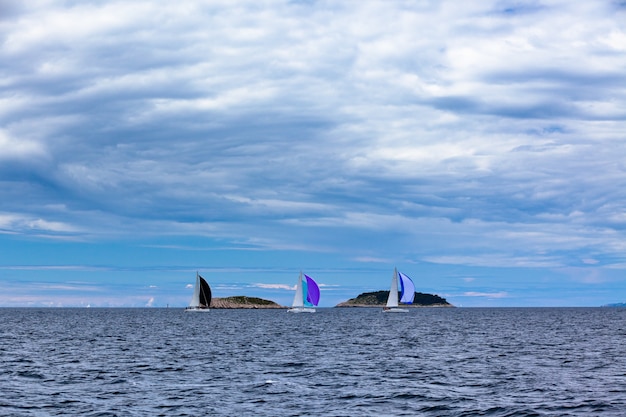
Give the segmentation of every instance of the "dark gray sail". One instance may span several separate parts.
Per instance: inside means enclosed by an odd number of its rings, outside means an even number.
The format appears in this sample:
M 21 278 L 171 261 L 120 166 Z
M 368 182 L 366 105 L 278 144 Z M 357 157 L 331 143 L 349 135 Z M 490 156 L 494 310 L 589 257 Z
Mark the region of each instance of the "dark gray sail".
M 200 285 L 199 302 L 200 307 L 208 308 L 211 302 L 212 296 L 211 290 L 209 285 L 203 277 L 199 276 Z

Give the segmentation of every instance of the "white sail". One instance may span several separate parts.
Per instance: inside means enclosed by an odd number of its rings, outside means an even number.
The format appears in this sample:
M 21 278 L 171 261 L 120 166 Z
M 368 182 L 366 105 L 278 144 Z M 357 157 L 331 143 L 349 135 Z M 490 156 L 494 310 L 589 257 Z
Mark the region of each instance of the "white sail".
M 391 283 L 390 290 L 386 306 L 387 308 L 398 307 L 398 281 L 397 279 L 398 275 L 397 270 L 395 267 Z
M 194 289 L 194 294 L 193 292 L 192 298 L 190 302 L 189 307 L 197 307 L 199 304 L 200 290 L 200 286 L 199 275 L 197 272 L 196 277 L 196 281 Z
M 296 286 L 294 298 L 292 303 L 292 307 L 303 307 L 304 305 L 303 297 L 302 284 L 302 273 L 301 271 L 296 285 Z

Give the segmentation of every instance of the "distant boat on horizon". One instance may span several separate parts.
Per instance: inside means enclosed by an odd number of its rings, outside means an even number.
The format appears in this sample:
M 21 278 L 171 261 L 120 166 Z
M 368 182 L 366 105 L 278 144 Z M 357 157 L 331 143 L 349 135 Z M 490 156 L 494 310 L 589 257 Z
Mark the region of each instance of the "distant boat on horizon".
M 409 310 L 405 308 L 399 308 L 399 303 L 412 304 L 415 294 L 415 286 L 411 279 L 403 273 L 397 271 L 395 267 L 391 283 L 388 299 L 386 305 L 382 311 L 386 313 L 391 312 L 408 312 Z M 400 291 L 400 300 L 398 299 Z
M 209 311 L 212 297 L 212 295 L 210 287 L 206 280 L 197 273 L 196 274 L 196 282 L 193 295 L 189 306 L 185 308 L 185 312 L 200 312 Z
M 318 305 L 320 297 L 320 292 L 317 283 L 310 277 L 300 272 L 296 287 L 292 308 L 286 310 L 289 312 L 296 313 L 300 313 L 304 312 L 309 313 L 313 313 L 317 311 L 314 307 Z

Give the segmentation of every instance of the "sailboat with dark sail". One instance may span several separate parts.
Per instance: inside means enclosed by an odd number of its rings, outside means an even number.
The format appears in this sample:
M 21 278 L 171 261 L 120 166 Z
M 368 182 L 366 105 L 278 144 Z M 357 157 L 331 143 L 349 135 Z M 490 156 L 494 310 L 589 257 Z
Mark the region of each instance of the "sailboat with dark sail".
M 189 306 L 185 308 L 185 312 L 200 312 L 209 311 L 212 295 L 210 287 L 206 280 L 197 273 L 196 274 L 196 282 L 192 299 Z

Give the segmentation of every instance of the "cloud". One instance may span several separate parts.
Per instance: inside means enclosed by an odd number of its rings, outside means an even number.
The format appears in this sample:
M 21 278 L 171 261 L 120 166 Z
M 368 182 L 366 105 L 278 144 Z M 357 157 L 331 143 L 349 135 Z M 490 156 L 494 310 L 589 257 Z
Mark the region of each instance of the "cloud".
M 4 129 L 0 129 L 0 161 L 4 161 L 5 165 L 7 160 L 27 160 L 33 158 L 39 158 L 45 156 L 46 152 L 42 144 L 38 142 L 26 139 L 19 140 L 11 137 L 9 135 Z
M 83 283 L 81 284 L 43 284 L 39 287 L 43 290 L 52 291 L 62 291 L 67 292 L 78 291 L 97 292 L 102 291 L 102 288 L 97 286 L 91 285 L 87 285 Z
M 39 271 L 106 271 L 112 269 L 102 266 L 76 265 L 1 265 L 0 269 L 11 270 Z
M 141 247 L 161 251 L 239 252 L 258 260 L 260 254 L 288 259 L 293 254 L 313 253 L 335 262 L 436 264 L 475 268 L 563 268 L 593 259 L 587 266 L 606 268 L 624 264 L 625 157 L 626 79 L 624 8 L 619 2 L 531 2 L 489 1 L 480 3 L 375 1 L 357 3 L 287 2 L 275 4 L 185 1 L 165 5 L 147 1 L 70 3 L 54 0 L 19 4 L 0 2 L 0 59 L 3 64 L 0 93 L 0 237 L 10 244 L 25 237 L 66 242 L 141 241 Z M 249 268 L 268 269 L 263 261 Z
M 355 258 L 355 261 L 359 262 L 368 263 L 388 263 L 389 261 L 388 259 L 384 259 L 380 258 L 363 256 L 364 257 L 359 257 Z
M 468 297 L 477 297 L 492 298 L 496 299 L 505 298 L 509 296 L 508 293 L 503 291 L 504 292 L 497 292 L 493 293 L 485 292 L 467 292 L 463 293 L 463 296 Z
M 292 291 L 295 290 L 295 285 L 291 286 L 283 284 L 273 284 L 257 283 L 253 283 L 255 284 L 250 284 L 254 287 L 265 289 L 276 289 Z
M 424 258 L 428 262 L 452 265 L 492 266 L 509 267 L 529 267 L 533 268 L 540 267 L 555 267 L 562 266 L 556 259 L 548 259 L 543 256 L 539 255 L 524 257 L 512 257 L 499 255 L 493 256 L 486 254 L 482 254 L 475 257 L 467 256 L 445 256 Z

